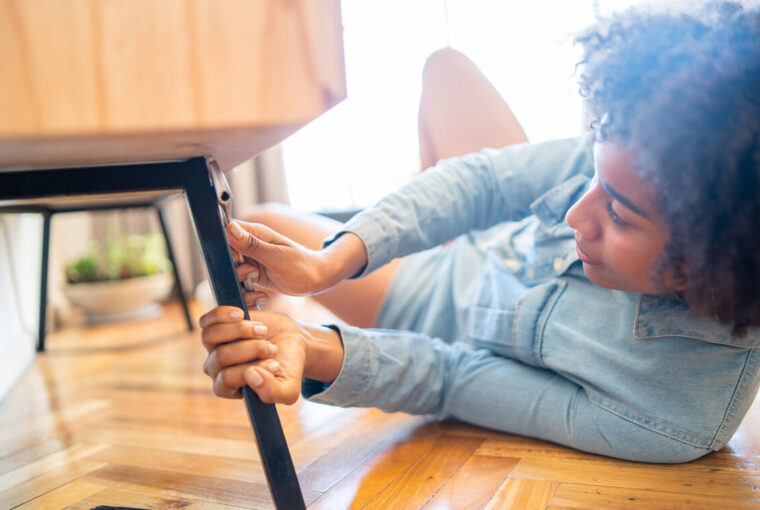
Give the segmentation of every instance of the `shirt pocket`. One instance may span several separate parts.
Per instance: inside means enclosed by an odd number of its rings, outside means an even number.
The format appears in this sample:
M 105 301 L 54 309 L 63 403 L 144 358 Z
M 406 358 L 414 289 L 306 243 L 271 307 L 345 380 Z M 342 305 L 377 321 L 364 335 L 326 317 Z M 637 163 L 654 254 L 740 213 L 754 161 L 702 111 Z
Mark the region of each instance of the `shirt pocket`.
M 543 329 L 552 307 L 566 283 L 557 278 L 529 288 L 518 279 L 506 266 L 504 261 L 493 253 L 487 253 L 483 270 L 474 288 L 471 303 L 467 310 L 466 327 L 466 337 L 473 346 L 487 349 L 498 355 L 518 359 L 536 365 L 538 351 L 534 340 Z
M 466 335 L 471 344 L 480 348 L 485 348 L 501 356 L 513 357 L 514 353 L 512 349 L 511 335 L 514 312 L 518 302 L 527 289 L 507 267 L 505 259 L 490 250 L 486 255 L 484 267 L 474 287 L 471 303 L 467 310 Z
M 469 341 L 475 347 L 487 349 L 497 355 L 516 359 L 540 367 L 540 346 L 536 340 L 541 335 L 553 307 L 566 285 L 564 281 L 555 279 L 528 289 L 501 264 L 494 260 L 489 260 L 488 267 L 477 284 L 472 305 L 468 309 L 466 334 Z
M 467 338 L 474 347 L 487 349 L 497 355 L 512 358 L 516 358 L 517 351 L 512 340 L 512 330 L 514 315 L 514 311 L 491 308 L 474 305 L 468 310 L 468 319 Z

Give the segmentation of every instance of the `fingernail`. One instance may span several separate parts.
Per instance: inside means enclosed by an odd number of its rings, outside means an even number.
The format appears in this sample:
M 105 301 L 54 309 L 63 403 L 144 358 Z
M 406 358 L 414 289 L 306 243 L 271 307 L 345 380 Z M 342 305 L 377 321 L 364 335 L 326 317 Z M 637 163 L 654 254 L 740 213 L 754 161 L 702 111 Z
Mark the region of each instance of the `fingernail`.
M 255 325 L 253 329 L 254 329 L 254 333 L 258 335 L 266 335 L 267 331 L 267 327 L 264 325 Z
M 234 238 L 238 239 L 242 239 L 244 237 L 245 233 L 243 229 L 235 222 L 231 222 L 230 226 L 230 230 Z
M 246 279 L 249 278 L 258 278 L 259 274 L 259 272 L 257 268 L 253 268 L 245 277 Z
M 276 354 L 278 350 L 277 346 L 273 344 L 269 344 L 268 346 L 268 350 L 270 355 L 274 355 Z
M 234 310 L 229 313 L 229 317 L 233 319 L 239 319 L 244 317 L 244 313 L 240 310 Z
M 246 378 L 249 384 L 253 386 L 259 386 L 263 383 L 263 379 L 261 375 L 252 367 L 247 370 L 246 374 Z
M 256 305 L 263 305 L 268 303 L 269 301 L 269 299 L 265 297 L 263 297 L 256 300 Z
M 276 374 L 279 369 L 279 363 L 275 361 L 270 363 L 267 366 L 268 369 L 271 373 Z

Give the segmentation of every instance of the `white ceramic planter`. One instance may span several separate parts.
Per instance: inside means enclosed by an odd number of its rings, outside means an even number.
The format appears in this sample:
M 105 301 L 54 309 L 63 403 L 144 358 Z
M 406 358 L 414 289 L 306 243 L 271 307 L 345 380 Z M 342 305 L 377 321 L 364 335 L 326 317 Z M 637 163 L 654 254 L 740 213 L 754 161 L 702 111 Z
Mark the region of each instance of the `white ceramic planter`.
M 169 274 L 158 274 L 115 281 L 88 283 L 66 284 L 63 289 L 64 294 L 71 302 L 75 306 L 83 308 L 89 323 L 101 323 L 150 317 L 158 314 L 160 303 L 167 298 L 172 289 L 173 279 Z

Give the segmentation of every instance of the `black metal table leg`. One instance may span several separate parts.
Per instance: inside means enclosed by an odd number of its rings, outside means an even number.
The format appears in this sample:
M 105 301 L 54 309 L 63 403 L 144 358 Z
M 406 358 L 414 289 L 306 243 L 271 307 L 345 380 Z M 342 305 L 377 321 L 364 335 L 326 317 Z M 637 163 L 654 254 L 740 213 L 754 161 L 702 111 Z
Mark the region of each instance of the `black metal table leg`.
M 43 216 L 42 243 L 40 289 L 39 304 L 38 335 L 37 352 L 44 352 L 45 348 L 47 297 L 50 237 L 51 213 L 44 211 Z
M 201 171 L 186 172 L 188 179 L 185 190 L 188 203 L 204 257 L 214 293 L 218 305 L 228 305 L 243 308 L 248 319 L 248 314 L 227 241 L 217 200 L 217 196 L 204 165 Z M 252 390 L 246 386 L 242 391 L 257 441 L 262 462 L 272 497 L 278 509 L 297 510 L 305 508 L 299 484 L 275 407 L 270 404 L 264 404 Z
M 166 223 L 163 211 L 160 205 L 153 206 L 156 211 L 165 242 L 168 256 L 172 266 L 175 282 L 175 289 L 178 294 L 182 306 L 189 331 L 193 331 L 194 327 L 190 314 L 186 296 L 183 288 L 175 259 L 170 236 Z

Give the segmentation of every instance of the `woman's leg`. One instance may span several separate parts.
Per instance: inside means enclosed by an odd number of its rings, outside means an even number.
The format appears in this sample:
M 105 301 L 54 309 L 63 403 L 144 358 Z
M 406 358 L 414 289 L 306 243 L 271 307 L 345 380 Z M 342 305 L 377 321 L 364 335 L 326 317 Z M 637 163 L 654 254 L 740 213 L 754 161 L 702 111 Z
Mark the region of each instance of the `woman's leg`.
M 527 141 L 527 137 L 508 105 L 491 84 L 470 59 L 456 50 L 446 48 L 435 52 L 428 58 L 423 73 L 423 84 L 418 121 L 421 165 L 424 170 L 441 159 L 462 155 L 478 151 L 485 147 L 497 148 Z
M 527 137 L 506 103 L 472 62 L 460 52 L 445 48 L 434 53 L 428 58 L 423 73 L 423 87 L 419 115 L 420 150 L 423 170 L 443 158 L 456 156 L 480 150 L 484 147 L 498 147 L 527 141 Z M 401 261 L 396 259 L 364 278 L 344 281 L 329 291 L 315 296 L 315 300 L 346 322 L 359 327 L 373 327 L 390 285 Z M 320 249 L 324 238 L 340 229 L 341 223 L 319 215 L 299 212 L 280 204 L 264 204 L 251 207 L 241 218 L 246 221 L 262 223 L 293 240 L 313 249 Z

